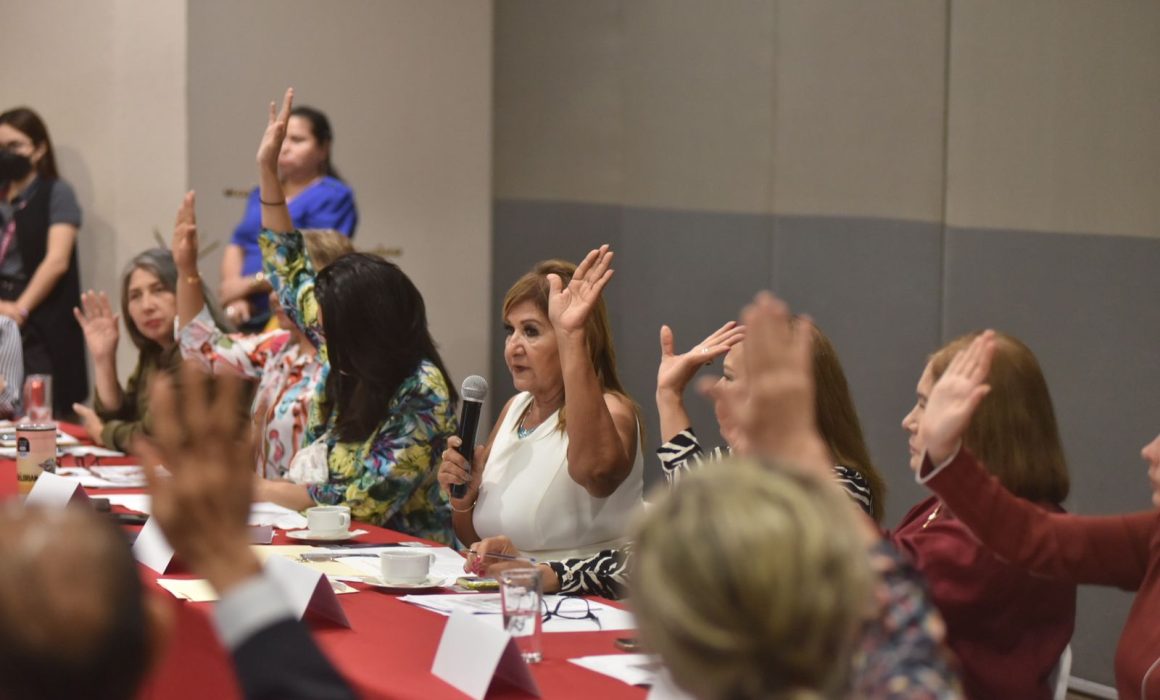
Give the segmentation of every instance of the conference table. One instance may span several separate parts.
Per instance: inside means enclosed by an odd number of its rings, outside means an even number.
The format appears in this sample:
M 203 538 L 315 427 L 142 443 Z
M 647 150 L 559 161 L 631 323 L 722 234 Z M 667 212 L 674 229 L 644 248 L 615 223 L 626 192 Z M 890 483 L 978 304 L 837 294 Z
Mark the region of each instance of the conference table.
M 351 583 L 359 592 L 336 596 L 352 626 L 348 629 L 325 621 L 307 619 L 319 646 L 362 697 L 423 700 L 468 697 L 429 672 L 448 617 L 398 600 L 400 594 L 359 583 Z M 174 613 L 173 633 L 159 664 L 150 675 L 139 697 L 165 699 L 222 698 L 241 698 L 229 658 L 211 625 L 211 604 L 180 601 L 156 583 L 161 576 L 141 565 L 140 572 L 148 593 L 165 599 Z M 577 633 L 544 633 L 542 662 L 530 666 L 543 698 L 599 697 L 603 700 L 646 697 L 646 690 L 588 670 L 567 660 L 581 656 L 615 654 L 614 639 L 627 635 L 625 631 L 597 631 Z M 381 543 L 421 541 L 414 537 L 359 522 L 358 527 L 369 531 L 352 542 Z M 15 461 L 0 458 L 0 498 L 17 494 Z M 487 698 L 530 698 L 535 696 L 497 679 L 488 692 Z M 61 429 L 83 440 L 84 432 L 77 426 L 62 424 Z M 292 544 L 283 531 L 276 531 L 274 544 Z M 163 578 L 195 578 L 179 569 L 166 574 Z M 133 463 L 133 458 L 118 459 L 102 459 L 102 464 Z M 89 493 L 142 493 L 138 490 L 102 490 Z M 66 456 L 61 463 L 67 467 L 71 460 Z

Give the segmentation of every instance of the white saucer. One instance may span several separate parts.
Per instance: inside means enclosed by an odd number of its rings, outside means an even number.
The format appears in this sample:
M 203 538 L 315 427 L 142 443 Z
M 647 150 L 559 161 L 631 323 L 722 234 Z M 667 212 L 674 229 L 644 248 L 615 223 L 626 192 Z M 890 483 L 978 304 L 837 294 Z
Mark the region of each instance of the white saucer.
M 388 589 L 407 590 L 417 590 L 443 587 L 446 579 L 443 577 L 429 575 L 426 579 L 418 582 L 389 582 L 377 577 L 363 577 L 359 579 L 362 582 L 375 587 Z
M 339 542 L 348 540 L 358 536 L 368 534 L 366 530 L 359 529 L 340 533 L 323 535 L 311 532 L 310 530 L 304 530 L 290 531 L 286 533 L 287 537 L 299 540 L 321 542 Z

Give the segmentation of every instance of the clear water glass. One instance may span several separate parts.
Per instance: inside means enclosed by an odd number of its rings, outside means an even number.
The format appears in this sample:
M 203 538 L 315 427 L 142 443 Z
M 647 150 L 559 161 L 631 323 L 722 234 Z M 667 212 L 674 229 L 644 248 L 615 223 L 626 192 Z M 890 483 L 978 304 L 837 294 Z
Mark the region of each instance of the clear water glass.
M 533 567 L 525 569 L 511 569 L 500 573 L 499 580 L 504 626 L 516 642 L 526 663 L 538 663 L 542 658 L 542 628 L 543 584 L 541 572 Z

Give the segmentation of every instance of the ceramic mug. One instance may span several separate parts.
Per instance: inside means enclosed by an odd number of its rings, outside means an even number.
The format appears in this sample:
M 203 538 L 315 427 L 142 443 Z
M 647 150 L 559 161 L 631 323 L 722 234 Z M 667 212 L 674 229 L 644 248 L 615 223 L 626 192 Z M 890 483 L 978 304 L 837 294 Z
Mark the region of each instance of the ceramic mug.
M 336 536 L 345 534 L 349 531 L 350 521 L 350 509 L 345 506 L 316 506 L 306 510 L 307 526 L 309 531 L 312 535 L 323 536 Z

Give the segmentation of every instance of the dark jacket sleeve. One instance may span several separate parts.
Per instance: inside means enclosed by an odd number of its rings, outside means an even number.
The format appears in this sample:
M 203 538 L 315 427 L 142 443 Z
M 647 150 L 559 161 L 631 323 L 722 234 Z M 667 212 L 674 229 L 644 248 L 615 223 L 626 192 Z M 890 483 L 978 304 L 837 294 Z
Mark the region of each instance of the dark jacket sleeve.
M 238 679 L 247 700 L 346 700 L 358 697 L 317 646 L 306 627 L 297 620 L 282 620 L 254 634 L 239 645 L 232 654 Z

